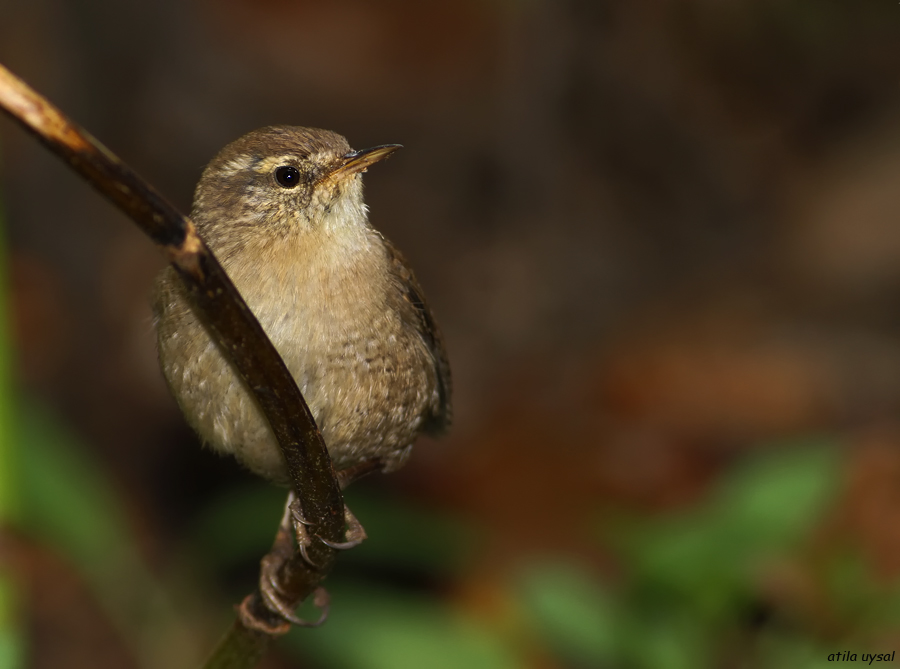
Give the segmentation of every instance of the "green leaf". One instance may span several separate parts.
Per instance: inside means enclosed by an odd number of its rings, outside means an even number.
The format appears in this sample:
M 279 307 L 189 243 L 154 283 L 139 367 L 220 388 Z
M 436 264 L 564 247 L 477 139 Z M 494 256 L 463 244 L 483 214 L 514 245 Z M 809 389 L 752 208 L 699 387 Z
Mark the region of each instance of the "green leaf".
M 190 658 L 196 651 L 186 633 L 187 627 L 178 619 L 163 589 L 141 559 L 121 505 L 101 466 L 89 454 L 86 448 L 48 412 L 34 403 L 22 401 L 17 408 L 16 443 L 19 449 L 19 481 L 22 499 L 22 526 L 42 542 L 70 560 L 81 574 L 113 622 L 129 642 L 143 667 L 166 666 L 176 658 Z
M 515 589 L 524 609 L 533 620 L 533 625 L 559 655 L 585 666 L 599 666 L 612 660 L 616 655 L 620 630 L 617 624 L 616 601 L 587 570 L 573 563 L 557 560 L 534 564 L 525 569 L 516 580 Z
M 9 297 L 7 255 L 5 231 L 5 219 L 0 209 L 0 525 L 8 527 L 19 522 L 22 503 L 20 497 L 17 470 L 17 446 L 15 437 L 11 364 L 11 330 L 9 320 Z M 21 632 L 17 615 L 17 603 L 13 584 L 6 571 L 0 571 L 0 667 L 13 669 L 24 666 L 25 641 Z
M 800 448 L 787 446 L 771 450 L 735 469 L 733 474 L 726 479 L 712 502 L 718 521 L 725 530 L 722 538 L 734 541 L 739 548 L 757 551 L 785 549 L 795 545 L 807 537 L 824 513 L 836 493 L 839 477 L 839 464 L 837 450 L 830 442 Z
M 513 669 L 523 665 L 497 637 L 477 622 L 455 613 L 431 598 L 366 586 L 345 583 L 335 585 L 332 591 L 331 616 L 323 627 L 314 631 L 296 630 L 287 637 L 288 646 L 304 657 L 312 657 L 322 666 L 331 669 L 457 669 Z
M 125 573 L 117 573 L 126 561 L 131 569 L 135 559 L 131 538 L 121 506 L 98 465 L 89 458 L 84 447 L 47 412 L 32 402 L 23 402 L 17 412 L 18 428 L 16 440 L 20 447 L 21 484 L 24 507 L 24 524 L 46 542 L 74 561 L 86 574 L 109 581 L 125 577 Z
M 19 626 L 13 615 L 18 608 L 16 588 L 4 574 L 0 574 L 0 666 L 4 669 L 15 669 L 26 666 L 25 659 L 25 641 L 20 631 Z
M 711 649 L 713 640 L 712 629 L 703 625 L 703 621 L 675 608 L 655 615 L 632 619 L 632 633 L 627 637 L 628 644 L 623 650 L 623 658 L 625 666 L 633 666 L 642 669 L 703 669 L 713 666 Z

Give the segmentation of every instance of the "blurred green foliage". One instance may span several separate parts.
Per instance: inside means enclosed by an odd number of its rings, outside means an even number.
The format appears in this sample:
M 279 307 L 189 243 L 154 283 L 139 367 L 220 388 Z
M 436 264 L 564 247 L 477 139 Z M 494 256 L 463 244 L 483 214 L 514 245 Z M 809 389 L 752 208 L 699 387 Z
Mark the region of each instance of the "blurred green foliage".
M 669 669 L 714 667 L 728 661 L 751 667 L 822 667 L 835 642 L 866 644 L 877 632 L 897 623 L 900 590 L 876 585 L 858 557 L 850 560 L 846 554 L 826 556 L 824 587 L 850 634 L 844 639 L 823 638 L 814 627 L 773 609 L 756 621 L 760 602 L 759 585 L 767 569 L 789 561 L 802 561 L 813 533 L 839 492 L 840 457 L 835 444 L 826 441 L 805 445 L 779 445 L 735 468 L 701 506 L 669 518 L 621 518 L 603 523 L 603 536 L 616 550 L 626 576 L 614 587 L 583 566 L 555 557 L 531 564 L 520 573 L 517 587 L 523 609 L 529 612 L 534 626 L 566 666 Z
M 830 443 L 818 447 L 795 449 L 776 449 L 737 468 L 719 487 L 702 507 L 680 517 L 627 525 L 619 530 L 622 554 L 642 592 L 659 599 L 658 604 L 663 605 L 665 599 L 688 603 L 696 616 L 712 623 L 735 607 L 735 603 L 749 598 L 758 570 L 768 562 L 790 554 L 801 546 L 822 516 L 837 492 L 838 464 L 835 450 Z
M 356 492 L 350 502 L 372 537 L 363 547 L 346 554 L 329 583 L 333 606 L 328 625 L 317 631 L 297 630 L 287 639 L 290 650 L 322 667 L 368 669 L 416 667 L 529 667 L 527 646 L 542 648 L 562 666 L 672 669 L 720 666 L 726 658 L 743 658 L 746 666 L 787 667 L 819 667 L 837 641 L 862 643 L 885 622 L 896 620 L 900 593 L 875 584 L 858 558 L 848 560 L 847 554 L 825 556 L 824 586 L 851 635 L 844 639 L 824 638 L 813 625 L 784 621 L 777 609 L 759 618 L 760 584 L 768 569 L 789 561 L 804 561 L 814 533 L 839 494 L 841 460 L 838 445 L 825 438 L 806 443 L 776 444 L 736 466 L 699 506 L 666 517 L 608 516 L 601 524 L 602 543 L 613 548 L 624 572 L 620 579 L 604 578 L 587 564 L 562 555 L 524 556 L 520 568 L 503 583 L 526 630 L 510 631 L 508 621 L 481 621 L 428 588 L 387 587 L 342 566 L 406 569 L 440 583 L 464 576 L 466 565 L 477 552 L 480 535 L 459 521 Z M 224 528 L 235 515 L 231 500 L 215 507 L 206 523 Z M 227 554 L 228 532 L 220 531 L 216 553 Z M 277 517 L 278 503 L 272 497 L 267 514 Z
M 837 444 L 822 440 L 807 444 L 776 445 L 734 467 L 702 503 L 676 514 L 658 517 L 607 513 L 599 524 L 599 542 L 611 548 L 621 566 L 621 577 L 604 576 L 588 563 L 566 555 L 526 556 L 498 587 L 508 596 L 514 620 L 484 618 L 446 597 L 447 588 L 465 578 L 483 537 L 462 520 L 412 507 L 365 488 L 351 493 L 348 500 L 372 537 L 361 547 L 344 555 L 328 584 L 332 597 L 332 615 L 323 629 L 294 631 L 280 647 L 317 667 L 367 669 L 418 667 L 473 667 L 486 669 L 531 666 L 530 655 L 537 649 L 563 667 L 616 667 L 640 669 L 696 669 L 718 666 L 728 658 L 745 658 L 743 666 L 819 667 L 836 644 L 861 643 L 900 621 L 900 590 L 876 583 L 852 549 L 817 558 L 816 566 L 829 600 L 845 631 L 841 638 L 827 638 L 815 626 L 774 609 L 757 621 L 761 581 L 771 566 L 806 560 L 812 538 L 839 492 L 841 459 Z M 27 403 L 18 410 L 23 523 L 77 566 L 113 618 L 120 621 L 146 666 L 169 666 L 148 649 L 148 641 L 161 639 L 159 628 L 151 634 L 153 617 L 176 620 L 164 593 L 175 584 L 158 582 L 141 561 L 115 493 L 84 449 L 43 411 Z M 226 580 L 242 565 L 254 565 L 270 543 L 285 491 L 260 484 L 236 490 L 212 502 L 196 521 L 186 549 L 204 569 L 207 589 Z M 235 597 L 252 585 L 252 580 L 235 584 Z M 393 576 L 406 574 L 412 585 Z
M 137 542 L 116 490 L 111 484 L 102 466 L 76 438 L 49 412 L 32 401 L 17 401 L 16 406 L 17 475 L 21 497 L 21 527 L 38 541 L 66 559 L 75 567 L 132 650 L 140 665 L 147 667 L 172 666 L 173 658 L 191 657 L 190 644 L 183 635 L 189 631 L 171 605 L 164 586 L 147 566 L 137 549 Z
M 322 667 L 352 667 L 362 669 L 399 669 L 427 667 L 438 669 L 511 669 L 522 666 L 516 655 L 516 649 L 509 646 L 504 639 L 471 618 L 450 608 L 434 596 L 411 593 L 344 579 L 330 587 L 333 611 L 326 625 L 314 633 L 297 629 L 287 638 L 291 646 L 301 657 L 311 657 Z
M 11 371 L 11 354 L 8 294 L 8 256 L 6 246 L 6 226 L 2 205 L 0 201 L 0 523 L 4 528 L 13 525 L 18 519 L 18 513 L 21 507 L 18 493 L 16 472 Z M 0 667 L 14 669 L 24 665 L 25 644 L 18 623 L 16 612 L 18 608 L 16 588 L 5 571 L 0 570 Z

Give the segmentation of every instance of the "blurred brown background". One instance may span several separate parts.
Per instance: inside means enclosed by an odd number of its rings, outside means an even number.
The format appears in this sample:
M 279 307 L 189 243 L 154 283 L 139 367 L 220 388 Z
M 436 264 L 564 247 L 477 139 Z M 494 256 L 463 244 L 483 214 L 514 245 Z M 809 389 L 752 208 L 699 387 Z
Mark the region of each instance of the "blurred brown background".
M 896 3 L 828 0 L 580 0 L 385 2 L 0 0 L 0 61 L 42 92 L 186 210 L 202 166 L 227 142 L 256 127 L 283 122 L 336 129 L 356 148 L 397 141 L 407 148 L 365 177 L 372 221 L 410 257 L 445 333 L 454 374 L 456 423 L 449 439 L 420 444 L 406 471 L 364 485 L 407 506 L 454 515 L 480 532 L 465 567 L 443 582 L 440 598 L 479 620 L 497 622 L 507 596 L 497 583 L 528 555 L 576 555 L 604 583 L 625 579 L 629 568 L 588 526 L 611 509 L 652 516 L 682 512 L 702 503 L 719 478 L 757 451 L 823 435 L 838 445 L 841 478 L 810 552 L 827 552 L 835 542 L 856 552 L 875 583 L 892 584 L 900 572 L 900 38 Z M 235 465 L 200 450 L 169 397 L 156 366 L 147 295 L 162 258 L 146 238 L 30 137 L 4 118 L 0 123 L 0 186 L 9 250 L 18 387 L 51 410 L 100 458 L 151 571 L 165 574 L 208 501 L 254 482 Z M 32 666 L 51 666 L 52 647 L 64 647 L 65 666 L 136 666 L 124 647 L 103 665 L 93 651 L 118 645 L 99 612 L 92 631 L 70 632 L 90 592 L 54 602 L 35 580 L 29 588 Z M 761 585 L 753 599 L 769 613 L 791 599 L 803 634 L 826 643 L 852 637 L 865 652 L 900 647 L 896 632 L 866 636 L 849 620 L 821 622 L 815 580 L 798 570 L 771 597 Z M 521 667 L 582 666 L 535 643 L 517 657 Z M 41 553 L 50 564 L 39 571 L 64 580 L 65 559 Z M 709 666 L 763 666 L 741 663 L 725 648 Z M 213 624 L 198 645 L 208 648 L 218 628 Z M 236 581 L 252 585 L 252 567 Z M 276 653 L 271 666 L 293 666 Z

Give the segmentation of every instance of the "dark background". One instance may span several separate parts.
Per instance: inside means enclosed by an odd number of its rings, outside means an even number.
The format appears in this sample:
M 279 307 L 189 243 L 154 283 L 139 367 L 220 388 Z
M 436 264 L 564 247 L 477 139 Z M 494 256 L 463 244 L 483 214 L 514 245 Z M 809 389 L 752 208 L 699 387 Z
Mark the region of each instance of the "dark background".
M 900 647 L 900 245 L 900 48 L 897 4 L 867 0 L 549 0 L 385 2 L 0 0 L 0 60 L 73 117 L 186 211 L 203 164 L 228 142 L 259 126 L 284 123 L 336 129 L 356 148 L 399 141 L 406 148 L 365 177 L 372 220 L 412 261 L 445 334 L 454 376 L 455 426 L 448 439 L 421 442 L 405 471 L 359 484 L 357 513 L 373 539 L 342 563 L 329 581 L 358 626 L 335 619 L 320 632 L 295 632 L 266 666 L 376 667 L 427 666 L 499 667 L 691 667 L 818 666 L 834 651 L 889 652 Z M 158 373 L 147 297 L 162 257 L 135 227 L 8 119 L 0 120 L 0 200 L 6 225 L 15 401 L 24 436 L 9 445 L 69 442 L 76 489 L 48 483 L 44 521 L 32 519 L 25 473 L 23 507 L 2 553 L 18 601 L 12 629 L 28 666 L 193 666 L 227 625 L 231 604 L 252 587 L 255 564 L 277 522 L 280 493 L 202 449 L 185 426 Z M 65 548 L 49 518 L 85 499 L 78 485 L 110 495 L 86 510 L 85 546 L 103 509 L 114 511 L 109 546 L 129 545 L 128 568 Z M 35 445 L 34 478 L 46 474 Z M 52 422 L 59 436 L 33 436 Z

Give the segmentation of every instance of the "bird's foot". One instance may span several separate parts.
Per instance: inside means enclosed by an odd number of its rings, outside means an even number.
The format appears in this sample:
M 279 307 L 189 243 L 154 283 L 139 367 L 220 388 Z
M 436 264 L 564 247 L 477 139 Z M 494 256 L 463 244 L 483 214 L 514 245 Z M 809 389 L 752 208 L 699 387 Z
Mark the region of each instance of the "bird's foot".
M 292 529 L 297 548 L 305 562 L 314 569 L 321 567 L 311 559 L 308 553 L 311 542 L 311 536 L 307 528 L 314 524 L 303 517 L 299 500 L 292 489 L 288 495 L 284 514 L 279 529 L 279 536 L 283 533 L 289 538 Z
M 312 622 L 301 619 L 294 614 L 294 607 L 284 600 L 285 594 L 280 584 L 279 574 L 284 566 L 293 556 L 295 538 L 302 557 L 311 567 L 316 568 L 306 552 L 311 542 L 311 537 L 306 531 L 304 524 L 292 523 L 296 499 L 292 492 L 288 496 L 284 512 L 275 537 L 272 548 L 261 560 L 259 590 L 264 607 L 284 620 L 283 624 L 273 626 L 252 613 L 249 598 L 244 600 L 239 609 L 239 616 L 246 627 L 275 635 L 285 633 L 291 624 L 306 627 L 315 627 L 324 623 L 327 618 L 329 598 L 327 591 L 320 587 L 314 591 L 313 602 L 322 611 L 318 621 Z
M 317 535 L 313 535 L 327 546 L 337 550 L 347 550 L 355 547 L 361 544 L 367 537 L 365 530 L 359 521 L 345 504 L 344 511 L 344 521 L 346 525 L 345 542 L 333 542 L 325 539 Z
M 321 586 L 316 588 L 313 594 L 313 603 L 320 611 L 320 617 L 315 621 L 308 621 L 300 618 L 293 612 L 296 606 L 286 602 L 278 578 L 278 574 L 281 564 L 276 560 L 269 560 L 271 553 L 262 559 L 259 587 L 264 606 L 288 623 L 302 627 L 317 627 L 323 624 L 328 618 L 330 597 L 327 591 Z
M 337 550 L 348 550 L 361 544 L 367 537 L 365 530 L 359 521 L 345 504 L 344 509 L 344 521 L 346 526 L 345 537 L 346 541 L 336 542 L 328 540 L 316 534 L 311 535 L 307 528 L 312 526 L 312 523 L 304 518 L 298 500 L 289 496 L 288 508 L 294 523 L 294 529 L 298 548 L 304 560 L 312 567 L 316 567 L 307 554 L 307 550 L 311 536 L 317 539 L 326 545 Z
M 352 483 L 374 472 L 383 470 L 385 463 L 381 457 L 376 457 L 343 469 L 336 472 L 336 476 L 338 480 L 341 490 L 343 490 Z

